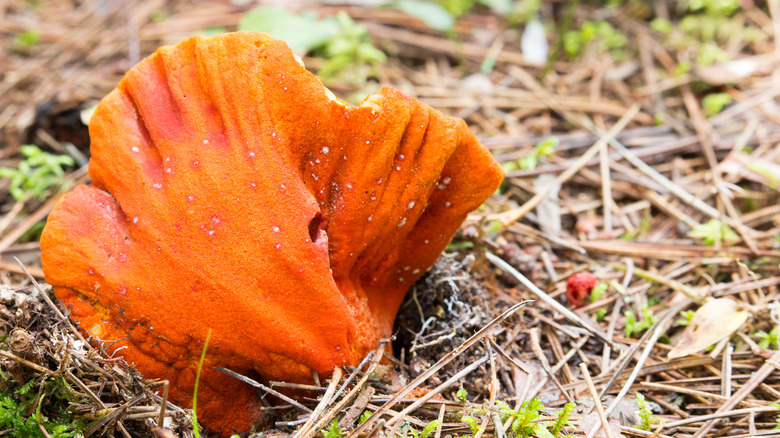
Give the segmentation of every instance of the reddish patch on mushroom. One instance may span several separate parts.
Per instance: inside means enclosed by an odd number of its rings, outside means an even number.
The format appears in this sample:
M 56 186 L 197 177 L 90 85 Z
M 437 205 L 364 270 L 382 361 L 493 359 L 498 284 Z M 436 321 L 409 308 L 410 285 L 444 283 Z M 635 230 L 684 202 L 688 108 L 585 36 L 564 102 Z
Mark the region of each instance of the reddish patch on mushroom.
M 189 404 L 198 360 L 208 329 L 213 330 L 199 390 L 198 414 L 207 426 L 222 433 L 247 430 L 261 413 L 254 389 L 213 369 L 218 366 L 265 380 L 310 381 L 313 370 L 326 376 L 337 366 L 357 364 L 381 337 L 390 335 L 395 315 L 408 287 L 433 264 L 469 211 L 477 207 L 497 189 L 504 173 L 460 119 L 448 117 L 390 87 L 355 108 L 334 99 L 318 80 L 301 66 L 285 44 L 260 33 L 232 33 L 209 38 L 195 37 L 159 50 L 129 71 L 116 89 L 101 102 L 91 121 L 92 155 L 89 171 L 94 186 L 80 186 L 63 198 L 49 218 L 41 240 L 43 266 L 47 280 L 81 327 L 99 339 L 120 340 L 111 346 L 147 376 L 171 380 L 171 399 Z
M 593 274 L 589 272 L 580 272 L 570 276 L 567 281 L 566 288 L 566 296 L 570 304 L 575 307 L 579 307 L 583 305 L 584 301 L 588 297 L 598 281 L 597 277 Z

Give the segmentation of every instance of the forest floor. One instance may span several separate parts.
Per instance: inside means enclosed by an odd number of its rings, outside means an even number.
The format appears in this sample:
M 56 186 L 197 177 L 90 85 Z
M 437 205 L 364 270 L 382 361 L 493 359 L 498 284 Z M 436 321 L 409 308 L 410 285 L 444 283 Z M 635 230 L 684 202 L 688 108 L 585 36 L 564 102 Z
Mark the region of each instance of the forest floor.
M 352 102 L 389 84 L 448 114 L 462 117 L 508 172 L 500 191 L 469 217 L 436 267 L 414 285 L 398 317 L 390 364 L 373 361 L 321 383 L 303 403 L 310 412 L 303 414 L 285 405 L 273 407 L 265 435 L 327 436 L 481 437 L 776 436 L 780 411 L 780 206 L 780 45 L 780 1 L 697 0 L 555 1 L 440 0 L 430 2 L 306 1 L 267 2 L 311 11 L 313 16 L 255 14 L 249 2 L 56 0 L 45 2 L 13 0 L 0 3 L 0 168 L 0 249 L 0 436 L 150 436 L 162 417 L 167 430 L 156 429 L 157 436 L 193 436 L 191 411 L 169 403 L 161 411 L 160 383 L 144 379 L 125 363 L 88 344 L 49 296 L 40 265 L 39 231 L 65 188 L 87 181 L 89 112 L 130 67 L 159 47 L 195 34 L 262 28 L 273 21 L 318 28 L 322 20 L 336 24 L 317 46 L 303 47 L 304 61 L 338 95 Z

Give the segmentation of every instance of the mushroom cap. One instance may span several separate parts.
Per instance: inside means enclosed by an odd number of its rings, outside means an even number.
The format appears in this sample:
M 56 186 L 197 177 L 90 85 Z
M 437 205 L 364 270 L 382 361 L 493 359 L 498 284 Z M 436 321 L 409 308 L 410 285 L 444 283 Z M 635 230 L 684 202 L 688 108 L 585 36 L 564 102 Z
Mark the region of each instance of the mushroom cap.
M 159 50 L 131 69 L 113 92 L 103 99 L 90 121 L 92 186 L 79 186 L 64 197 L 51 214 L 41 239 L 42 261 L 46 278 L 75 321 L 94 338 L 114 342 L 109 348 L 133 363 L 146 377 L 170 380 L 173 401 L 190 404 L 197 362 L 209 329 L 212 333 L 199 388 L 198 415 L 205 425 L 224 434 L 247 430 L 261 415 L 261 405 L 252 387 L 213 369 L 220 366 L 259 380 L 311 381 L 312 371 L 327 376 L 336 366 L 355 365 L 385 336 L 390 336 L 395 315 L 408 287 L 434 263 L 466 216 L 497 189 L 504 172 L 461 120 L 447 116 L 389 87 L 353 108 L 338 100 L 298 62 L 286 44 L 261 33 L 237 32 L 206 38 L 198 36 Z

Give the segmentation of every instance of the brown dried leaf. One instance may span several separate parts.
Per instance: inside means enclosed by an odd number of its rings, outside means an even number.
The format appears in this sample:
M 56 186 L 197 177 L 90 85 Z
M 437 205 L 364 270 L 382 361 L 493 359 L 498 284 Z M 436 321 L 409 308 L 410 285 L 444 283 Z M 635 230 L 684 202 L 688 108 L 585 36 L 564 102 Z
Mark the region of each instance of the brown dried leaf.
M 700 351 L 730 335 L 742 326 L 749 316 L 749 312 L 741 309 L 737 302 L 727 298 L 721 298 L 709 301 L 700 307 L 696 312 L 677 343 L 667 356 L 671 359 L 683 357 Z

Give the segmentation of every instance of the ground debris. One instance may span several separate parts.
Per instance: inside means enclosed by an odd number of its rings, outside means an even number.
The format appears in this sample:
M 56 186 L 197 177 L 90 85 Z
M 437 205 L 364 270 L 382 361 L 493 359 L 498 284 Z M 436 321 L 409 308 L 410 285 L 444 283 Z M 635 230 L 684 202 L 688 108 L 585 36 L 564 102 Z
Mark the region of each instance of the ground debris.
M 99 345 L 95 347 L 74 336 L 71 330 L 42 298 L 37 288 L 24 281 L 15 287 L 4 285 L 0 286 L 0 360 L 0 403 L 3 409 L 0 419 L 0 430 L 3 426 L 20 433 L 40 433 L 39 428 L 60 433 L 82 433 L 86 436 L 117 436 L 130 437 L 150 435 L 159 418 L 161 398 L 155 393 L 163 386 L 161 382 L 146 380 L 121 358 L 110 357 Z M 192 437 L 192 420 L 189 412 L 169 403 L 164 412 L 164 429 L 180 437 Z

